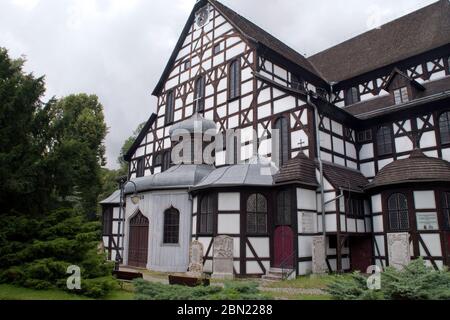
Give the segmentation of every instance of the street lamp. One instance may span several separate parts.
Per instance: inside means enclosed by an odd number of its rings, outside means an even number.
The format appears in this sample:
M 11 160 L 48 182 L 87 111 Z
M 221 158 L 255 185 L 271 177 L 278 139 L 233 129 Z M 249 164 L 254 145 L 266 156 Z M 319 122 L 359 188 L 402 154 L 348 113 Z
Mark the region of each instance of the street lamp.
M 118 179 L 119 186 L 120 190 L 119 213 L 118 230 L 116 247 L 115 270 L 119 272 L 120 265 L 123 261 L 123 247 L 124 243 L 122 238 L 122 245 L 121 242 L 121 236 L 124 235 L 124 231 L 125 219 L 121 217 L 124 212 L 124 194 L 125 186 L 129 183 L 133 184 L 134 188 L 134 192 L 131 198 L 131 202 L 135 205 L 139 204 L 140 198 L 137 193 L 137 186 L 135 182 L 128 180 L 128 176 L 123 176 Z M 122 219 L 123 221 L 123 227 L 122 224 Z

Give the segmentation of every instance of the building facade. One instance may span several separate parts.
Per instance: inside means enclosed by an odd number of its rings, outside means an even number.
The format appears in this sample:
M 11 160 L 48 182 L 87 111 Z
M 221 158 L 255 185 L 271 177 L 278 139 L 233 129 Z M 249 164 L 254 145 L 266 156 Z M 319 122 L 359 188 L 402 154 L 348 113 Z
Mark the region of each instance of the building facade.
M 440 268 L 450 264 L 450 6 L 449 0 L 442 0 L 319 53 L 307 59 L 251 22 L 217 1 L 201 0 L 196 3 L 179 40 L 153 93 L 157 100 L 156 113 L 151 116 L 125 158 L 129 163 L 129 177 L 134 183 L 140 199 L 137 205 L 130 201 L 135 189 L 127 184 L 124 217 L 104 220 L 113 227 L 103 236 L 110 249 L 113 235 L 121 235 L 123 264 L 170 272 L 187 271 L 190 241 L 196 239 L 203 243 L 205 250 L 205 271 L 212 272 L 213 238 L 221 234 L 234 238 L 234 273 L 243 276 L 262 276 L 272 268 L 292 268 L 298 275 L 313 272 L 313 238 L 326 235 L 326 264 L 329 271 L 365 270 L 374 263 L 383 269 L 390 264 L 389 234 L 408 233 L 411 258 L 423 257 L 431 267 Z M 194 145 L 198 123 L 203 136 L 212 130 L 218 134 L 206 141 L 224 140 L 214 146 L 214 162 L 173 163 L 173 151 L 180 141 L 176 139 L 176 128 L 190 133 L 189 145 Z M 202 153 L 208 146 L 201 142 L 191 150 L 191 155 Z M 123 228 L 114 229 L 114 220 L 121 220 Z

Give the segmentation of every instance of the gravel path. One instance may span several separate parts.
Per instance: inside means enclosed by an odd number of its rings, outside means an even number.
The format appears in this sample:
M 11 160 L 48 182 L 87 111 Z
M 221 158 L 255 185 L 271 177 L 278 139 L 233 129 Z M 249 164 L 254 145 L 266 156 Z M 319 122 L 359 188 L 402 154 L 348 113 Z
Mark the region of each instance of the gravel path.
M 292 294 L 315 295 L 326 295 L 326 293 L 320 289 L 313 289 L 293 288 L 276 288 L 260 287 L 258 288 L 262 291 L 271 292 L 276 292 L 288 294 Z

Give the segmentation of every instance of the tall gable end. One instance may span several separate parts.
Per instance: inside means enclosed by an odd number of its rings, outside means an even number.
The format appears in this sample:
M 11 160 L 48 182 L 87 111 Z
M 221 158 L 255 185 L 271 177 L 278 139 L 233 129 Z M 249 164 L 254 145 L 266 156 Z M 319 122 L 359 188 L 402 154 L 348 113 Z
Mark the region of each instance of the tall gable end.
M 248 50 L 248 44 L 234 26 L 207 0 L 200 0 L 194 7 L 164 71 L 158 83 L 153 92 L 153 95 L 157 96 L 171 89 L 212 69 L 226 61 Z

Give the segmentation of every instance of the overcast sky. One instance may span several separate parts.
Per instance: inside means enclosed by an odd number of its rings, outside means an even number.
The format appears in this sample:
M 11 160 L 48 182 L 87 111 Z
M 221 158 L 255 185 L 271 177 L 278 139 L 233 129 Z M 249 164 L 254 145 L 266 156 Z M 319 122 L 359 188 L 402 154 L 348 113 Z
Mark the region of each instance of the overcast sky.
M 47 97 L 55 96 L 59 97 L 73 93 L 85 92 L 98 95 L 104 107 L 109 133 L 106 140 L 108 168 L 117 168 L 117 158 L 123 141 L 132 133 L 139 123 L 146 121 L 155 110 L 156 98 L 150 95 L 166 64 L 196 0 L 0 0 L 0 46 L 6 47 L 14 58 L 25 54 L 27 59 L 26 70 L 34 72 L 36 76 L 46 75 Z M 379 25 L 436 1 L 430 0 L 221 0 L 225 4 L 251 20 L 301 53 L 309 56 Z

